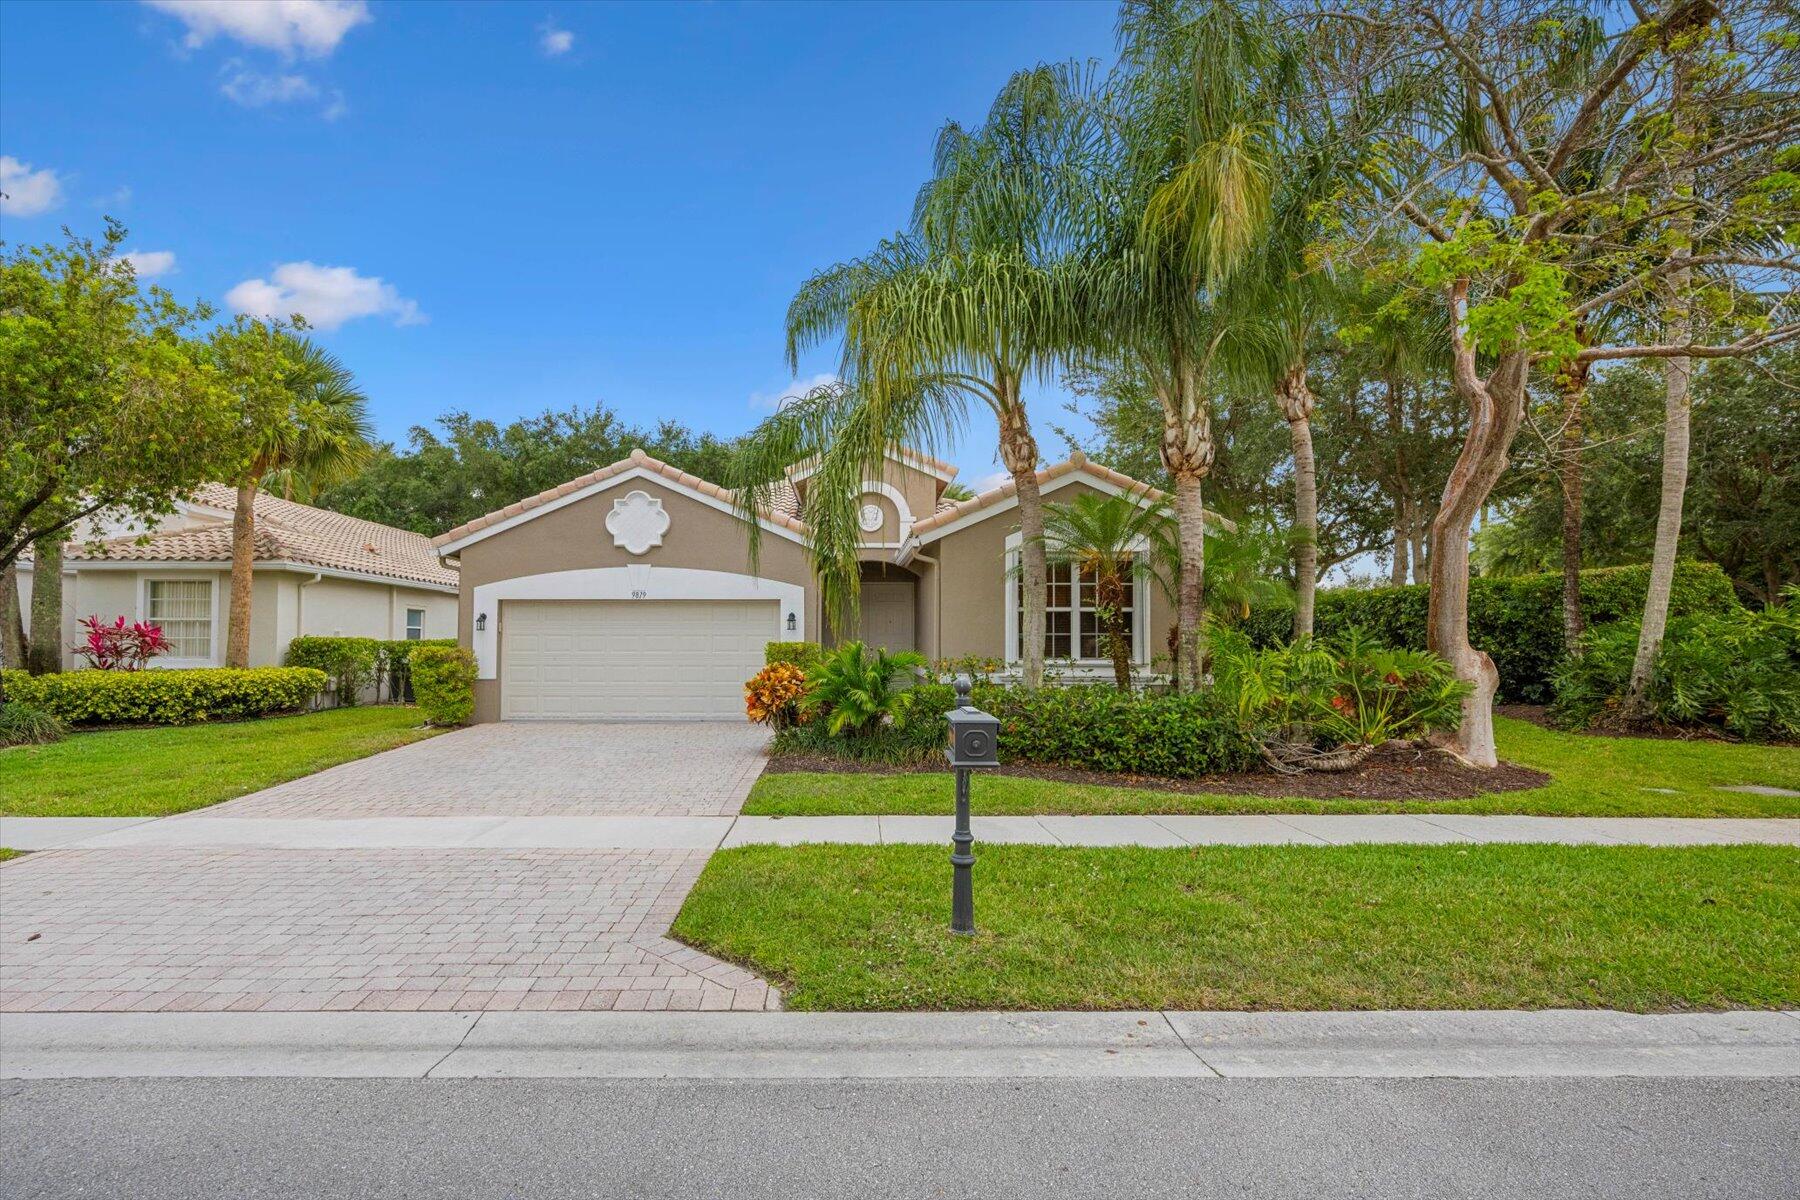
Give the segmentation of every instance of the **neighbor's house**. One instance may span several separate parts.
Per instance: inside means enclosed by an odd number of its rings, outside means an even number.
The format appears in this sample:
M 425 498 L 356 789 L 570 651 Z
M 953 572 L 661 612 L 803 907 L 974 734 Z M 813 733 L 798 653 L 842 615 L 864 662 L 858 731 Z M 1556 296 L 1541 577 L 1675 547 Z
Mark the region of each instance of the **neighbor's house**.
M 460 572 L 460 638 L 477 658 L 476 719 L 741 718 L 744 682 L 761 667 L 770 640 L 827 641 L 801 508 L 812 471 L 806 463 L 792 468 L 757 521 L 762 530 L 760 560 L 750 567 L 745 515 L 727 489 L 638 452 L 631 457 L 457 527 L 433 540 L 439 553 Z M 1018 503 L 1012 482 L 958 503 L 944 498 L 956 469 L 913 451 L 890 454 L 881 478 L 864 481 L 859 499 L 863 547 L 859 640 L 938 659 L 971 656 L 1016 663 L 1019 657 Z M 1068 566 L 1051 566 L 1046 651 L 1065 673 L 1112 677 L 1101 648 L 1092 587 L 1071 579 Z M 1066 501 L 1083 492 L 1138 495 L 1158 503 L 1161 493 L 1077 455 L 1037 474 L 1046 503 Z M 1164 650 L 1173 612 L 1160 587 L 1141 568 L 1130 596 L 1135 664 L 1146 673 Z
M 457 572 L 442 563 L 425 536 L 260 493 L 256 498 L 250 662 L 252 666 L 280 664 L 292 639 L 300 635 L 363 636 L 384 639 L 448 638 L 457 633 Z M 202 487 L 145 536 L 117 527 L 100 529 L 98 545 L 71 540 L 65 551 L 62 628 L 66 667 L 83 665 L 68 649 L 83 636 L 76 622 L 87 616 L 149 621 L 160 626 L 173 644 L 173 652 L 152 662 L 157 667 L 223 666 L 229 602 L 234 489 L 216 484 Z M 20 596 L 28 612 L 34 564 L 20 563 Z

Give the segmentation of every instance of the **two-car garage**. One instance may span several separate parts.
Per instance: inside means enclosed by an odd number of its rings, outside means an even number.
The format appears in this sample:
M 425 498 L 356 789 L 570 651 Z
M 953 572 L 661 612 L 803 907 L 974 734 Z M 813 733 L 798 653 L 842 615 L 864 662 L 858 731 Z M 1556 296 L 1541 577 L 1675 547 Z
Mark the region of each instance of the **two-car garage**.
M 775 600 L 514 600 L 500 605 L 500 717 L 511 720 L 660 720 L 743 719 L 743 684 L 762 667 L 765 644 L 775 636 L 781 617 Z

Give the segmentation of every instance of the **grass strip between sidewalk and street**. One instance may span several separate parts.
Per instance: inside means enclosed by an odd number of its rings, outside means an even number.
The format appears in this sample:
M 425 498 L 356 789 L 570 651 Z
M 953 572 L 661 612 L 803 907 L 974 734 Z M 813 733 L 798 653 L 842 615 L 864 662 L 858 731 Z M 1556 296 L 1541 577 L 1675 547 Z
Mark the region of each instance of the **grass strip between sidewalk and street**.
M 948 932 L 951 872 L 945 848 L 918 846 L 755 846 L 715 853 L 674 923 L 674 935 L 707 952 L 742 964 L 781 986 L 789 1008 L 809 1010 L 1074 1009 L 1478 1009 L 1602 1007 L 1636 1011 L 1800 1007 L 1800 849 L 1770 846 L 1660 848 L 1539 845 L 1141 848 L 979 847 L 975 869 L 977 934 L 962 938 Z
M 1238 813 L 1444 813 L 1590 816 L 1800 817 L 1800 798 L 1719 791 L 1721 785 L 1759 785 L 1800 791 L 1800 748 L 1718 742 L 1606 737 L 1548 730 L 1525 721 L 1502 718 L 1495 720 L 1502 759 L 1549 773 L 1554 781 L 1546 787 L 1457 799 L 1406 800 L 1334 799 L 1170 792 L 1144 786 L 1104 785 L 1002 775 L 978 777 L 974 794 L 975 810 L 983 815 Z M 954 800 L 950 774 L 943 772 L 879 774 L 795 772 L 763 775 L 742 810 L 751 815 L 949 814 Z
M 370 706 L 237 722 L 79 732 L 56 744 L 0 749 L 0 815 L 12 817 L 111 817 L 162 816 L 204 807 L 434 735 L 417 709 L 409 706 Z

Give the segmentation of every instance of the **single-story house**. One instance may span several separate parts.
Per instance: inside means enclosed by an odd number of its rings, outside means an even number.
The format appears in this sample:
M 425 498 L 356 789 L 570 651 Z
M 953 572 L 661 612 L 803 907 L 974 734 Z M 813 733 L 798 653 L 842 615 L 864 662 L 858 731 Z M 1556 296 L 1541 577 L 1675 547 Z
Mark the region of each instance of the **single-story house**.
M 250 663 L 254 666 L 281 664 L 290 641 L 300 635 L 363 636 L 384 639 L 448 638 L 457 635 L 457 572 L 441 561 L 426 536 L 260 493 L 256 497 Z M 76 621 L 89 616 L 150 621 L 160 626 L 173 644 L 172 652 L 153 661 L 155 667 L 204 667 L 224 664 L 228 613 L 234 488 L 210 483 L 177 504 L 176 511 L 145 534 L 118 525 L 94 530 L 100 541 L 71 540 L 65 548 L 62 621 L 65 667 L 83 666 L 67 648 L 83 639 Z M 20 597 L 28 614 L 33 563 L 19 563 Z
M 808 551 L 808 528 L 800 517 L 812 466 L 791 467 L 768 509 L 755 517 L 762 530 L 760 560 L 751 568 L 744 514 L 731 491 L 636 451 L 630 457 L 457 527 L 433 540 L 439 554 L 459 569 L 459 637 L 477 658 L 476 719 L 720 719 L 742 717 L 743 682 L 761 668 L 769 640 L 813 640 L 828 643 Z M 1012 481 L 959 503 L 945 498 L 956 468 L 908 449 L 890 453 L 882 477 L 862 483 L 860 525 L 864 534 L 859 639 L 895 650 L 915 650 L 934 660 L 973 656 L 1015 664 L 1019 658 L 1018 501 Z M 1093 609 L 1093 590 L 1054 565 L 1048 589 L 1047 652 L 1063 673 L 1110 678 Z M 1159 503 L 1156 489 L 1076 455 L 1037 474 L 1045 502 L 1065 501 L 1082 492 L 1130 493 Z M 1134 663 L 1146 673 L 1164 648 L 1173 609 L 1142 567 L 1130 596 Z

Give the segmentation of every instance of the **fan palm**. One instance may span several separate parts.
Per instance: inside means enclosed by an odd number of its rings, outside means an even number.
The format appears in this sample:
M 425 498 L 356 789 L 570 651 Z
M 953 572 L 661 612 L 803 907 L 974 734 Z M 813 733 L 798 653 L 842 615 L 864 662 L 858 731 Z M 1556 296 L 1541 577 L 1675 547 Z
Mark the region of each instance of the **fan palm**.
M 841 342 L 840 384 L 816 390 L 754 431 L 733 475 L 746 508 L 763 505 L 780 471 L 797 458 L 816 454 L 821 464 L 807 493 L 805 517 L 814 530 L 813 555 L 833 623 L 842 624 L 855 613 L 858 574 L 854 512 L 861 479 L 879 477 L 885 455 L 896 443 L 945 441 L 964 425 L 970 402 L 989 408 L 998 424 L 1000 456 L 1017 490 L 1025 592 L 1022 667 L 1026 686 L 1042 683 L 1044 650 L 1043 516 L 1037 478 L 1039 452 L 1023 397 L 1026 381 L 1047 379 L 1075 339 L 1075 305 L 1070 261 L 1075 226 L 1064 213 L 1085 147 L 1087 73 L 1066 65 L 1020 72 L 1002 90 L 983 126 L 971 131 L 951 123 L 939 135 L 934 172 L 917 197 L 912 228 L 882 243 L 870 255 L 823 270 L 804 283 L 789 308 L 787 331 L 789 365 L 797 369 L 802 352 L 832 338 Z
M 1127 610 L 1127 591 L 1139 569 L 1151 559 L 1148 552 L 1167 517 L 1163 509 L 1140 492 L 1108 496 L 1086 493 L 1068 502 L 1046 505 L 1044 516 L 1044 549 L 1047 562 L 1070 566 L 1073 587 L 1092 581 L 1102 646 L 1113 667 L 1117 687 L 1123 692 L 1131 689 L 1132 630 Z M 1078 639 L 1081 631 L 1071 630 Z
M 257 402 L 245 405 L 245 465 L 235 481 L 236 497 L 232 528 L 232 554 L 226 666 L 248 667 L 255 542 L 254 499 L 264 480 L 277 471 L 303 477 L 316 487 L 343 480 L 361 468 L 372 454 L 366 397 L 356 386 L 351 372 L 341 361 L 309 340 L 281 330 L 240 327 L 235 334 L 253 341 L 271 338 L 268 355 L 232 355 L 227 358 L 260 377 L 243 381 L 240 392 L 257 396 Z

